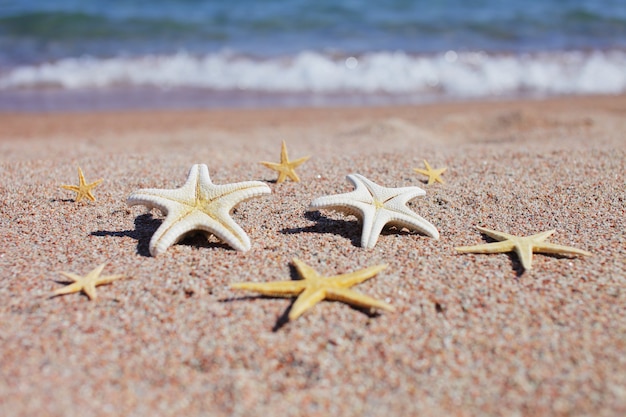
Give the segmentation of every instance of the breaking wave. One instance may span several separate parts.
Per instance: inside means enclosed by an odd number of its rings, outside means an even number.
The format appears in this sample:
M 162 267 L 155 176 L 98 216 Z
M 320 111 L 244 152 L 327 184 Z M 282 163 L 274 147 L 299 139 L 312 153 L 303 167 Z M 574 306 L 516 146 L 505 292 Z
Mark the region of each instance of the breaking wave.
M 226 52 L 198 55 L 182 52 L 170 55 L 124 56 L 101 58 L 87 56 L 61 59 L 54 62 L 22 66 L 0 71 L 0 90 L 26 90 L 52 88 L 72 90 L 91 89 L 105 89 L 122 86 L 145 87 L 162 89 L 181 88 L 263 93 L 332 94 L 355 93 L 359 94 L 416 95 L 422 94 L 455 98 L 469 98 L 508 95 L 533 94 L 547 95 L 562 94 L 616 94 L 626 92 L 626 50 L 597 51 L 559 51 L 512 54 L 449 51 L 430 55 L 413 55 L 402 52 L 372 52 L 357 56 L 336 55 L 305 51 L 292 56 L 260 58 Z

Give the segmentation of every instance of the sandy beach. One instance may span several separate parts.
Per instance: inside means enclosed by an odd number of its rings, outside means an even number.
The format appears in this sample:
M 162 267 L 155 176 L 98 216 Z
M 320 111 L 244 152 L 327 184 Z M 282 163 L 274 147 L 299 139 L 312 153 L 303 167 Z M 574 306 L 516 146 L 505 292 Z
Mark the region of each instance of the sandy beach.
M 1 194 L 0 215 L 3 243 L 0 247 L 0 414 L 6 416 L 246 416 L 267 414 L 281 416 L 620 416 L 626 413 L 626 96 L 590 96 L 534 100 L 466 102 L 403 107 L 36 113 L 0 113 Z M 127 196 L 141 188 L 180 188 L 193 164 L 207 164 L 214 184 L 256 180 L 267 182 L 273 194 L 241 203 L 231 215 L 250 237 L 251 251 L 237 252 L 216 240 L 195 236 L 174 245 L 157 258 L 149 256 L 148 243 L 163 219 L 159 211 L 125 205 Z M 440 240 L 404 230 L 384 229 L 374 249 L 360 248 L 361 227 L 356 218 L 324 210 L 306 212 L 315 197 L 352 191 L 345 175 L 357 172 L 386 187 L 421 186 L 427 194 L 408 203 L 410 208 L 439 228 Z M 230 283 L 299 279 L 290 261 L 298 257 L 326 277 L 386 263 L 388 268 L 353 289 L 395 306 L 396 312 L 372 312 L 324 300 L 293 322 L 283 320 L 294 299 L 263 297 L 229 288 Z M 534 254 L 532 270 L 524 272 L 516 254 L 458 254 L 454 247 L 491 242 L 474 227 L 481 226 L 522 236 L 556 229 L 548 241 L 592 252 L 590 258 Z M 66 282 L 60 271 L 84 275 L 106 261 L 104 275 L 123 274 L 126 278 L 97 288 L 98 299 L 91 301 L 82 293 L 52 297 Z M 276 175 L 258 161 L 277 161 L 283 139 L 291 157 L 312 156 L 296 170 L 302 181 L 275 184 Z M 88 181 L 105 180 L 93 191 L 98 201 L 77 203 L 62 184 L 77 184 L 77 165 Z M 412 168 L 424 168 L 423 159 L 435 167 L 447 167 L 443 184 L 428 185 Z

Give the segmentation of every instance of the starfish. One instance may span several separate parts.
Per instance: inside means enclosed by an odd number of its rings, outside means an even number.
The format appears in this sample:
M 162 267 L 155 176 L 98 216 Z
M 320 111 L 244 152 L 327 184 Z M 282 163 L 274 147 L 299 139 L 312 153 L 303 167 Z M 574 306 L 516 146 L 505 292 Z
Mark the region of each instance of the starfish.
M 61 185 L 61 188 L 76 192 L 77 194 L 74 202 L 79 202 L 85 197 L 92 201 L 96 201 L 96 199 L 92 193 L 91 190 L 101 183 L 104 179 L 99 179 L 89 184 L 86 183 L 85 178 L 82 171 L 80 167 L 78 167 L 79 182 L 79 186 L 73 185 Z
M 424 162 L 426 169 L 422 169 L 414 168 L 415 172 L 423 174 L 429 177 L 428 180 L 427 185 L 431 185 L 435 182 L 444 183 L 444 182 L 441 176 L 448 168 L 433 169 L 425 159 Z
M 250 181 L 220 185 L 216 185 L 211 182 L 207 166 L 203 164 L 196 164 L 191 167 L 187 180 L 181 188 L 175 189 L 141 189 L 131 194 L 126 201 L 129 206 L 140 205 L 159 209 L 166 218 L 151 238 L 149 249 L 152 256 L 156 256 L 166 251 L 167 248 L 181 239 L 187 234 L 194 231 L 199 231 L 215 235 L 236 250 L 245 251 L 249 250 L 251 245 L 249 238 L 244 231 L 230 216 L 230 211 L 239 203 L 252 198 L 271 193 L 270 188 L 266 184 L 259 181 Z
M 303 163 L 311 157 L 309 156 L 300 158 L 293 161 L 289 161 L 286 145 L 285 141 L 283 139 L 281 150 L 280 163 L 266 162 L 259 162 L 268 168 L 269 168 L 280 173 L 275 183 L 282 183 L 287 177 L 296 182 L 300 182 L 300 179 L 296 173 L 294 169 Z
M 295 320 L 308 309 L 325 299 L 344 302 L 363 308 L 378 308 L 394 312 L 394 307 L 384 302 L 351 290 L 349 288 L 374 276 L 388 266 L 384 264 L 378 265 L 350 273 L 327 277 L 320 276 L 314 269 L 295 257 L 292 261 L 303 280 L 281 281 L 262 283 L 241 283 L 231 284 L 231 288 L 254 291 L 268 296 L 298 296 L 288 315 L 289 320 Z
M 416 197 L 425 195 L 425 191 L 418 187 L 387 188 L 378 185 L 359 174 L 351 174 L 346 177 L 356 188 L 353 192 L 342 194 L 319 197 L 311 202 L 309 210 L 325 208 L 353 215 L 362 220 L 363 226 L 361 240 L 361 247 L 373 249 L 385 224 L 415 230 L 437 239 L 439 238 L 439 232 L 433 225 L 412 211 L 406 206 L 407 202 Z
M 86 276 L 82 277 L 73 273 L 65 272 L 60 273 L 73 281 L 73 283 L 64 287 L 54 291 L 54 295 L 63 295 L 83 291 L 91 300 L 95 300 L 97 297 L 96 290 L 96 286 L 108 284 L 118 279 L 123 278 L 123 275 L 100 276 L 103 269 L 106 264 L 103 263 L 88 273 Z
M 477 226 L 477 229 L 486 235 L 498 241 L 481 245 L 457 247 L 456 250 L 462 253 L 501 253 L 515 251 L 519 257 L 522 265 L 525 270 L 530 270 L 532 267 L 532 256 L 533 252 L 541 253 L 562 254 L 591 256 L 592 254 L 586 251 L 571 247 L 554 244 L 549 242 L 544 241 L 556 231 L 551 230 L 528 236 L 521 237 Z

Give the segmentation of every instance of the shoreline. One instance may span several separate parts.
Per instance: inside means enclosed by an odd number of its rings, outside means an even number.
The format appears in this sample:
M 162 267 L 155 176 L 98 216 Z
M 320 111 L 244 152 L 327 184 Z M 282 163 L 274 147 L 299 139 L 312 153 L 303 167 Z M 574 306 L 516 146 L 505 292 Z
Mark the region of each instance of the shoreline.
M 368 118 L 373 121 L 395 116 L 417 122 L 429 124 L 431 120 L 445 118 L 446 113 L 453 115 L 471 111 L 487 111 L 491 113 L 511 111 L 540 111 L 583 114 L 587 109 L 603 109 L 607 111 L 622 111 L 626 94 L 614 95 L 578 95 L 544 98 L 501 99 L 483 100 L 464 100 L 429 103 L 374 106 L 279 107 L 241 108 L 142 109 L 83 111 L 42 111 L 38 112 L 0 111 L 0 140 L 10 140 L 12 135 L 21 139 L 45 134 L 50 135 L 61 133 L 79 136 L 78 132 L 86 127 L 104 133 L 110 128 L 113 121 L 119 120 L 118 131 L 149 131 L 159 132 L 166 128 L 179 129 L 183 126 L 206 128 L 215 127 L 231 131 L 253 129 L 279 120 L 281 125 L 294 125 L 320 119 L 324 123 L 348 122 Z
M 495 102 L 485 101 L 374 108 L 324 108 L 62 113 L 0 113 L 0 187 L 3 191 L 0 215 L 5 241 L 0 247 L 0 319 L 1 349 L 0 414 L 16 416 L 41 415 L 151 415 L 158 413 L 193 415 L 447 415 L 621 415 L 626 409 L 626 368 L 622 359 L 626 346 L 626 210 L 623 199 L 626 167 L 626 95 Z M 157 258 L 149 256 L 148 243 L 163 219 L 158 211 L 126 206 L 126 197 L 140 188 L 180 188 L 194 163 L 206 163 L 214 184 L 254 180 L 266 182 L 273 194 L 241 203 L 231 215 L 253 242 L 250 252 L 236 252 L 212 238 L 192 237 L 172 246 Z M 410 201 L 408 207 L 438 228 L 440 240 L 407 231 L 384 230 L 373 250 L 359 247 L 361 228 L 355 218 L 324 210 L 306 211 L 315 197 L 350 192 L 353 188 L 344 177 L 354 171 L 386 187 L 419 186 L 427 195 Z M 396 311 L 375 313 L 324 300 L 296 320 L 284 323 L 293 300 L 235 292 L 230 284 L 298 279 L 291 261 L 296 257 L 326 277 L 384 264 L 389 268 L 352 289 L 392 305 Z M 490 242 L 475 225 L 523 236 L 555 229 L 548 241 L 592 252 L 592 257 L 574 257 L 534 254 L 532 270 L 524 272 L 516 254 L 458 254 L 453 248 Z M 98 300 L 90 301 L 83 293 L 51 297 L 63 284 L 62 270 L 84 275 L 105 261 L 104 275 L 123 274 L 126 278 L 97 288 Z M 312 156 L 296 170 L 302 181 L 275 184 L 276 174 L 258 161 L 278 161 L 281 141 L 286 140 L 290 159 Z M 96 203 L 76 203 L 61 184 L 77 184 L 76 166 L 80 166 L 88 182 L 105 179 L 94 191 Z M 446 167 L 443 184 L 427 185 L 413 168 L 423 168 L 425 159 L 435 168 Z

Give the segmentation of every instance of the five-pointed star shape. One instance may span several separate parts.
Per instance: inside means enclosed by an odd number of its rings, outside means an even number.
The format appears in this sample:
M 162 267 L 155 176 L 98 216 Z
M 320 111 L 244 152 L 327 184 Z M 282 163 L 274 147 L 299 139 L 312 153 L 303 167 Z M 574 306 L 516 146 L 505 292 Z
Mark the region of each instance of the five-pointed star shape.
M 289 161 L 286 145 L 285 141 L 283 139 L 281 150 L 280 163 L 267 162 L 263 161 L 259 163 L 279 173 L 276 183 L 282 183 L 287 177 L 295 182 L 299 182 L 300 180 L 294 169 L 303 163 L 311 157 L 309 156 L 300 158 L 293 161 Z
M 80 167 L 78 167 L 79 182 L 79 186 L 73 185 L 61 185 L 61 188 L 76 192 L 77 194 L 74 202 L 79 202 L 85 197 L 92 201 L 96 201 L 96 199 L 92 193 L 91 190 L 101 183 L 104 179 L 99 179 L 89 184 L 86 183 L 85 178 L 82 171 Z
M 404 227 L 410 230 L 416 230 L 438 240 L 439 232 L 433 225 L 412 211 L 406 206 L 407 202 L 416 197 L 425 195 L 425 191 L 418 187 L 387 188 L 378 185 L 359 174 L 351 174 L 346 177 L 356 188 L 353 192 L 342 194 L 319 197 L 311 202 L 309 210 L 325 208 L 353 215 L 362 220 L 363 226 L 361 240 L 361 246 L 370 249 L 374 247 L 384 226 L 388 224 L 400 228 Z
M 82 277 L 73 273 L 65 272 L 60 273 L 73 281 L 73 283 L 54 291 L 54 295 L 63 295 L 83 291 L 91 300 L 95 300 L 97 297 L 96 290 L 96 286 L 107 284 L 124 277 L 123 275 L 100 276 L 103 269 L 106 264 L 103 263 L 88 273 L 86 276 Z
M 525 270 L 530 270 L 532 266 L 532 256 L 533 252 L 541 253 L 560 254 L 578 255 L 591 256 L 591 253 L 576 248 L 545 242 L 546 239 L 556 231 L 552 230 L 539 233 L 534 235 L 521 237 L 477 226 L 477 229 L 486 235 L 498 241 L 496 242 L 472 246 L 457 247 L 456 250 L 462 253 L 501 253 L 515 251 L 519 257 L 522 265 Z
M 374 266 L 350 273 L 327 277 L 320 276 L 315 270 L 294 257 L 293 262 L 303 280 L 281 281 L 262 283 L 241 283 L 231 284 L 231 288 L 254 291 L 265 295 L 282 297 L 287 296 L 298 296 L 288 315 L 289 320 L 295 320 L 308 309 L 325 299 L 344 302 L 363 308 L 378 308 L 394 312 L 394 307 L 384 302 L 351 290 L 349 288 L 374 276 L 388 266 L 384 264 Z
M 141 189 L 131 194 L 127 200 L 127 205 L 144 205 L 150 208 L 158 208 L 166 218 L 151 238 L 149 249 L 152 256 L 156 256 L 164 252 L 167 248 L 181 239 L 187 234 L 193 231 L 201 231 L 209 234 L 213 234 L 235 249 L 242 251 L 250 250 L 251 243 L 246 233 L 230 216 L 230 211 L 239 203 L 255 197 L 271 193 L 270 189 L 266 184 L 259 181 L 251 181 L 219 185 L 212 184 L 209 176 L 208 167 L 204 164 L 197 164 L 192 166 L 185 184 L 179 189 Z
M 428 180 L 427 185 L 432 185 L 435 181 L 443 184 L 444 182 L 441 176 L 448 168 L 433 169 L 425 159 L 424 163 L 426 167 L 425 171 L 424 169 L 414 168 L 415 172 L 423 174 L 429 177 Z

